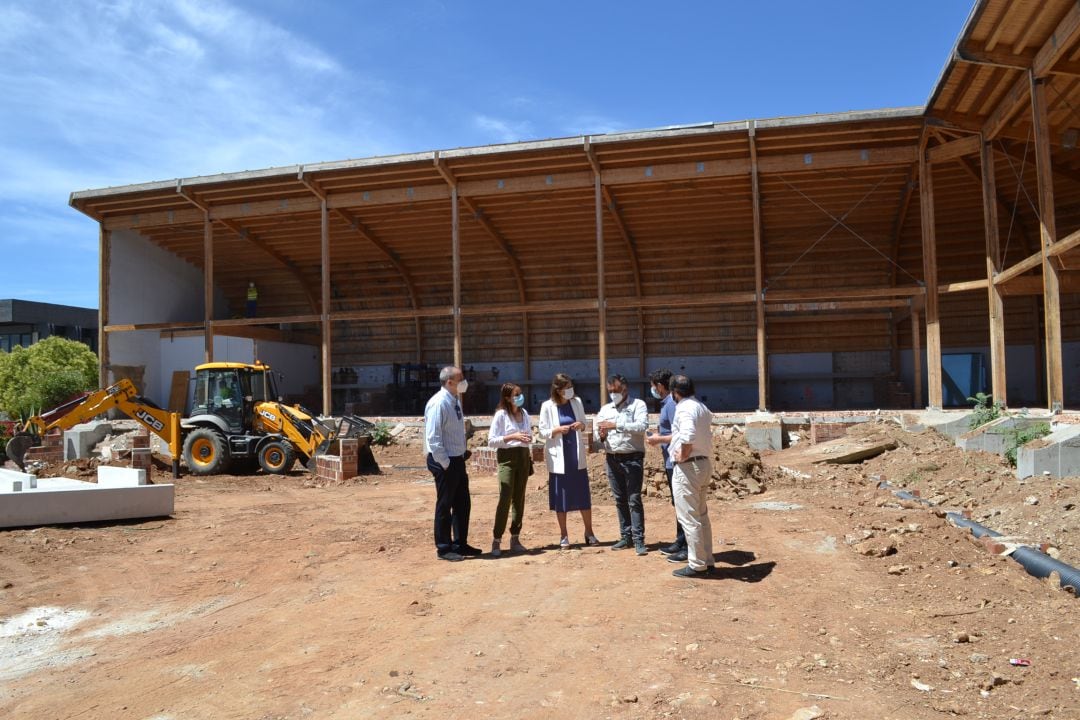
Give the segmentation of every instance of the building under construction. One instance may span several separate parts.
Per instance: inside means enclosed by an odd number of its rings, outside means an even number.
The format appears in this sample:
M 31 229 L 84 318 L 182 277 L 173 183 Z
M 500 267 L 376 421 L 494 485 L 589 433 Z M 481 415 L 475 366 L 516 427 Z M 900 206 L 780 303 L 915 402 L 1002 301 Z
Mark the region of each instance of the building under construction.
M 655 366 L 686 370 L 713 410 L 939 407 L 964 404 L 968 395 L 984 389 L 1011 406 L 1080 406 L 1080 383 L 1070 382 L 1080 366 L 1080 315 L 1077 303 L 1080 220 L 1080 6 L 1068 0 L 981 0 L 973 10 L 924 107 L 695 125 L 321 163 L 75 192 L 70 204 L 101 224 L 100 352 L 103 383 L 119 375 L 136 378 L 150 398 L 169 403 L 194 360 L 262 359 L 283 370 L 290 394 L 310 393 L 323 411 L 391 412 L 387 387 L 407 396 L 409 383 L 430 382 L 430 366 L 454 362 L 488 385 L 513 379 L 542 401 L 554 371 L 570 372 L 592 410 L 597 409 L 602 374 L 619 371 L 639 383 Z M 251 282 L 258 288 L 257 317 L 243 317 Z

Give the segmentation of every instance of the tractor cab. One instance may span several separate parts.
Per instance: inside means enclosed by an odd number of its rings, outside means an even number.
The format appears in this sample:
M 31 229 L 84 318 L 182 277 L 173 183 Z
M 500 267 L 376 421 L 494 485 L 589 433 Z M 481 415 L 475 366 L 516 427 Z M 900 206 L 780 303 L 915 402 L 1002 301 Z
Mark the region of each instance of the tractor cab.
M 196 373 L 194 399 L 191 416 L 212 415 L 220 418 L 231 432 L 241 433 L 251 429 L 255 404 L 278 399 L 277 390 L 273 375 L 268 366 L 259 363 L 253 364 L 218 362 L 200 365 L 195 368 Z

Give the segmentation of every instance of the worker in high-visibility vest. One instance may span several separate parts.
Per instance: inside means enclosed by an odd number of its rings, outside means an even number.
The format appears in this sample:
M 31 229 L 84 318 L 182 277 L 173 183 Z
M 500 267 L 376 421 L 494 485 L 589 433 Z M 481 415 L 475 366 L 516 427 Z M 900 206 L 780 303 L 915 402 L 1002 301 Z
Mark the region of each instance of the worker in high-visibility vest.
M 253 281 L 251 281 L 247 290 L 246 301 L 246 317 L 251 318 L 256 317 L 258 295 L 258 291 Z

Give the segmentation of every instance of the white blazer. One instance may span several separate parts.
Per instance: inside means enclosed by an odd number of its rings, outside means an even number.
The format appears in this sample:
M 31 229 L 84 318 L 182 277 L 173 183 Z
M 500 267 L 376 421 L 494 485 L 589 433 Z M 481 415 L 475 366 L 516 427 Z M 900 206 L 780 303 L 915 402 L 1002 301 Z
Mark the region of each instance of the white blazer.
M 564 474 L 566 470 L 563 449 L 563 435 L 552 435 L 552 429 L 560 425 L 558 407 L 550 398 L 542 404 L 539 416 L 538 430 L 541 438 L 545 440 L 545 459 L 549 473 Z M 578 469 L 587 469 L 587 438 L 585 429 L 577 432 L 578 446 Z M 580 398 L 574 397 L 569 401 L 573 409 L 576 420 L 584 424 L 587 420 Z

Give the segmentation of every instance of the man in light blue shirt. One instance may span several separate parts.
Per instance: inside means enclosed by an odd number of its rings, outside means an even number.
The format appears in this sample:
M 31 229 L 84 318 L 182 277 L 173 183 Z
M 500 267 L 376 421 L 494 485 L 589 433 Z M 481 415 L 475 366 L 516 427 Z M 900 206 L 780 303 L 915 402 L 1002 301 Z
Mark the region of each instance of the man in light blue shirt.
M 665 464 L 665 473 L 673 507 L 674 505 L 674 494 L 672 489 L 673 464 L 669 452 L 669 446 L 671 442 L 672 424 L 676 408 L 676 404 L 669 388 L 672 371 L 665 369 L 659 369 L 650 374 L 651 389 L 652 395 L 662 403 L 659 415 L 658 432 L 647 436 L 645 441 L 652 446 L 660 446 Z M 676 517 L 676 536 L 673 542 L 660 548 L 661 553 L 667 555 L 670 562 L 683 562 L 687 560 L 686 540 L 683 528 Z
M 428 470 L 433 474 L 436 490 L 436 501 L 434 521 L 434 536 L 438 558 L 450 561 L 461 561 L 463 557 L 480 555 L 482 551 L 467 544 L 471 503 L 465 459 L 467 454 L 464 419 L 460 399 L 468 385 L 460 368 L 449 366 L 442 369 L 439 376 L 442 387 L 428 402 L 425 409 L 425 427 L 424 448 Z

